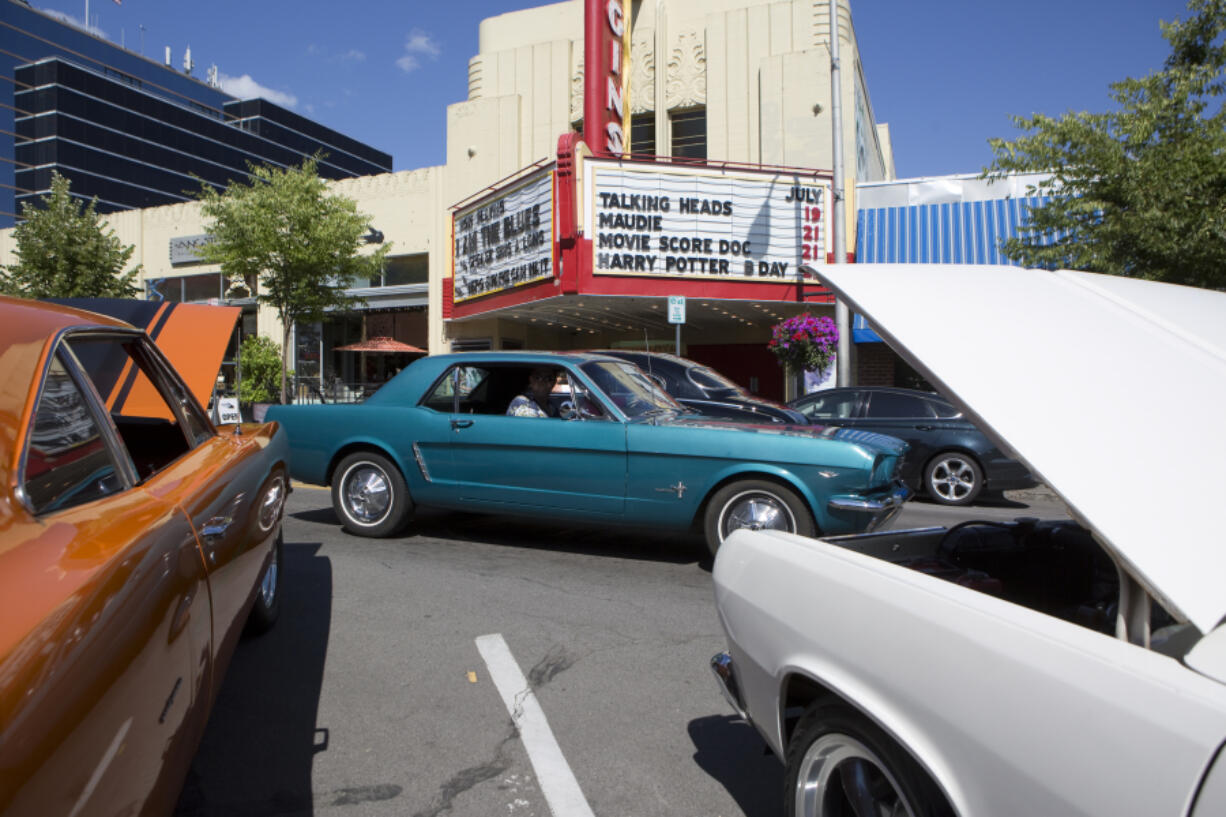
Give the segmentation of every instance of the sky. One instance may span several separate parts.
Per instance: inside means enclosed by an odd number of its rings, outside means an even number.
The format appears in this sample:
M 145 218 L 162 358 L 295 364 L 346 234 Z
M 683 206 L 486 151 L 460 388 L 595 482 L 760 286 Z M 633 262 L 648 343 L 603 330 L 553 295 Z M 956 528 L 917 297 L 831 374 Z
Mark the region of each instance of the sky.
M 527 0 L 210 0 L 88 0 L 90 21 L 100 35 L 160 61 L 168 45 L 179 69 L 190 46 L 194 76 L 203 79 L 214 64 L 226 90 L 239 97 L 262 96 L 392 155 L 395 171 L 444 164 L 447 105 L 467 99 L 467 61 L 476 54 L 480 20 L 538 4 Z M 907 178 L 978 172 L 992 160 L 988 138 L 1018 136 L 1010 116 L 1112 108 L 1109 83 L 1158 71 L 1169 52 L 1158 22 L 1187 16 L 1186 1 L 1162 0 L 851 0 L 852 17 L 874 117 L 890 126 L 897 176 Z M 31 0 L 35 7 L 83 22 L 87 0 Z

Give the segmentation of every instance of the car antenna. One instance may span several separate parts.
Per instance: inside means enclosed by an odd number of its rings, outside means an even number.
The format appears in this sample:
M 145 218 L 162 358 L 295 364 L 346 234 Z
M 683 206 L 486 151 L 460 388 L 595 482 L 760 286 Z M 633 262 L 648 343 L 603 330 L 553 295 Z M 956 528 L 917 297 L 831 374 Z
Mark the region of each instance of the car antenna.
M 653 387 L 659 387 L 654 380 L 654 376 L 652 370 L 652 360 L 650 350 L 650 346 L 648 330 L 644 326 L 644 345 L 646 354 L 647 368 L 649 379 Z M 656 404 L 655 408 L 662 408 Z M 655 397 L 653 390 L 653 402 Z

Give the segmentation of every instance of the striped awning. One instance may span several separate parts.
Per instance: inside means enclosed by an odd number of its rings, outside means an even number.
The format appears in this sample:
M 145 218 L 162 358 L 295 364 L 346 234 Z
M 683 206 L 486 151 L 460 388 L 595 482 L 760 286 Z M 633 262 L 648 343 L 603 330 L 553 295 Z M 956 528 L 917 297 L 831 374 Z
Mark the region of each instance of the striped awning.
M 863 208 L 857 212 L 856 263 L 897 263 L 1016 264 L 1000 252 L 1002 240 L 1018 235 L 1020 227 L 1029 223 L 1031 208 L 1044 206 L 1051 197 L 1025 196 L 999 199 Z M 881 341 L 860 315 L 855 315 L 853 325 L 853 338 L 857 343 Z

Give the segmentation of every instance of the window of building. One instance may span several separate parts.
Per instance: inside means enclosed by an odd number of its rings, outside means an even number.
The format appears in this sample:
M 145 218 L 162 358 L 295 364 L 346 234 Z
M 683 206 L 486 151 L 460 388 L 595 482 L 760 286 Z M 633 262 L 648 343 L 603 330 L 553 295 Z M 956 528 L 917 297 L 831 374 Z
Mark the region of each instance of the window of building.
M 370 286 L 375 287 L 428 283 L 428 252 L 418 254 L 386 257 L 382 273 L 370 279 Z
M 657 151 L 656 144 L 656 126 L 655 113 L 651 111 L 633 115 L 631 119 L 631 139 L 630 152 L 635 155 L 656 155 Z
M 670 112 L 671 128 L 671 155 L 674 157 L 706 160 L 707 156 L 706 127 L 706 112 L 704 107 Z

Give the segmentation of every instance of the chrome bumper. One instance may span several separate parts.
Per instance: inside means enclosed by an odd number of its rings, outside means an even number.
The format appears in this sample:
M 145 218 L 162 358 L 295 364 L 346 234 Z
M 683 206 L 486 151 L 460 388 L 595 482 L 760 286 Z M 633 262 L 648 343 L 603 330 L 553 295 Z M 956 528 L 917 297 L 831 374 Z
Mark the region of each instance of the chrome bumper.
M 907 499 L 912 495 L 912 491 L 899 480 L 889 489 L 878 494 L 863 497 L 841 496 L 832 497 L 828 502 L 828 508 L 833 511 L 850 512 L 872 514 L 872 519 L 864 531 L 869 532 L 881 527 L 891 520 L 902 508 Z
M 718 682 L 721 690 L 725 698 L 740 718 L 748 721 L 749 719 L 744 709 L 731 657 L 727 652 L 720 652 L 711 658 L 710 667 Z

